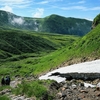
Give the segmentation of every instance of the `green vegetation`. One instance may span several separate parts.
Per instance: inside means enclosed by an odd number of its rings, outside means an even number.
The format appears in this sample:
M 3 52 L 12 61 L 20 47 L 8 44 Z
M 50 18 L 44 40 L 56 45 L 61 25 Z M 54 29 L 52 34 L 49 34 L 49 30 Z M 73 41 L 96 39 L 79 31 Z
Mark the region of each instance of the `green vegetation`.
M 99 47 L 100 43 L 100 36 L 99 38 L 100 34 L 100 24 L 92 30 L 79 41 L 77 42 L 75 42 L 74 47 L 74 49 L 77 49 L 76 54 L 77 55 L 82 57 L 86 56 L 89 57 L 87 56 L 94 57 L 99 57 L 100 55 L 100 45 Z
M 67 18 L 57 15 L 53 15 L 55 14 L 51 15 L 47 17 L 46 16 L 42 22 L 42 26 L 40 28 L 41 31 L 46 32 L 57 33 L 64 34 L 77 35 L 82 36 L 86 34 L 86 33 L 90 31 L 91 27 L 91 23 L 92 25 L 91 21 L 89 21 L 84 19 L 70 18 L 72 17 L 68 18 Z
M 36 80 L 36 81 L 29 82 L 25 81 L 23 81 L 21 85 L 20 83 L 17 88 L 13 89 L 13 91 L 16 95 L 20 94 L 21 95 L 25 95 L 29 97 L 34 97 L 34 96 L 38 99 L 36 100 L 40 100 L 40 98 L 42 98 L 45 94 L 47 99 L 48 100 L 52 100 L 52 98 L 54 95 L 49 93 L 48 89 L 50 84 L 54 81 L 47 80 L 47 81 L 40 80 Z
M 0 96 L 0 100 L 12 100 L 6 96 Z
M 8 74 L 12 77 L 17 76 L 22 77 L 26 77 L 26 78 L 30 76 L 36 78 L 40 75 L 59 67 L 66 62 L 70 61 L 71 60 L 82 59 L 90 57 L 91 58 L 96 58 L 96 59 L 100 57 L 100 24 L 99 24 L 87 34 L 85 36 L 81 37 L 70 35 L 66 35 L 43 32 L 37 32 L 22 30 L 14 28 L 0 27 L 0 79 L 2 75 L 8 75 Z M 46 81 L 34 80 L 36 81 L 23 81 L 22 84 L 19 84 L 18 87 L 12 90 L 14 94 L 19 95 L 17 94 L 26 95 L 29 97 L 34 97 L 34 96 L 39 100 L 43 97 L 43 96 L 48 94 L 48 99 L 46 100 L 51 100 L 54 96 L 54 94 L 49 94 L 50 91 L 48 91 L 49 83 L 50 85 L 53 81 L 48 80 Z M 48 24 L 43 21 L 45 20 L 43 18 L 41 21 L 43 25 L 45 23 L 47 29 L 51 32 L 56 32 L 56 28 L 57 26 L 53 23 L 55 23 L 56 19 L 56 15 L 52 15 L 45 18 L 45 19 L 48 23 Z M 0 96 L 0 100 L 8 100 L 10 99 L 5 96 Z M 63 31 L 59 26 L 59 24 L 61 20 L 59 16 L 59 21 L 57 19 L 58 24 L 57 24 L 59 28 L 62 33 Z M 4 90 L 6 88 L 10 88 L 3 86 L 5 87 L 0 87 L 0 91 Z M 68 19 L 64 19 L 63 21 L 62 19 L 63 24 L 66 26 L 64 22 Z M 55 30 L 55 31 L 52 31 L 48 29 L 49 25 L 51 29 Z M 26 18 L 27 21 L 31 20 L 30 18 Z M 76 22 L 77 19 L 73 19 L 73 22 Z M 56 26 L 55 28 L 51 26 L 53 24 Z M 51 20 L 49 23 L 48 19 Z M 76 25 L 70 22 L 70 24 L 71 24 Z M 98 23 L 98 22 L 99 21 L 95 22 Z M 98 20 L 98 15 L 97 18 Z
M 1 69 L 0 72 L 1 76 L 3 74 L 11 74 L 11 76 L 21 75 L 22 76 L 33 75 L 37 75 L 40 73 L 42 73 L 51 69 L 56 66 L 57 66 L 62 62 L 57 60 L 53 61 L 60 52 L 60 48 L 61 49 L 65 48 L 69 46 L 80 37 L 75 36 L 65 35 L 56 34 L 42 33 L 38 33 L 29 31 L 13 30 L 5 30 L 1 29 L 3 30 L 0 33 L 0 63 L 1 61 L 0 65 Z M 52 55 L 54 56 L 51 56 Z
M 93 23 L 93 25 L 94 27 L 98 25 L 99 23 L 100 25 L 100 14 L 99 14 L 94 18 Z
M 0 26 L 3 26 L 3 28 L 8 29 L 14 29 L 14 28 L 16 29 L 27 30 L 41 32 L 57 33 L 61 34 L 74 35 L 84 36 L 82 35 L 84 35 L 88 32 L 89 32 L 91 28 L 92 22 L 84 19 L 72 18 L 68 18 L 57 15 L 54 15 L 54 14 L 44 18 L 37 18 L 23 17 L 15 15 L 11 13 L 0 10 Z
M 94 57 L 95 58 L 97 57 L 98 58 L 100 56 L 100 46 L 99 45 L 100 44 L 100 38 L 99 38 L 99 35 L 100 35 L 100 25 L 98 25 L 95 29 L 92 30 L 91 32 L 89 32 L 88 34 L 81 38 L 79 38 L 74 36 L 66 36 L 66 35 L 51 35 L 51 34 L 32 34 L 31 32 L 30 34 L 24 34 L 24 36 L 28 36 L 28 38 L 27 37 L 25 39 L 26 40 L 25 42 L 26 42 L 25 44 L 27 44 L 27 39 L 28 39 L 28 41 L 32 41 L 30 40 L 32 37 L 33 36 L 33 39 L 34 37 L 38 37 L 41 38 L 38 40 L 43 39 L 42 41 L 44 41 L 44 42 L 41 42 L 43 44 L 47 46 L 43 46 L 43 49 L 39 47 L 41 47 L 41 44 L 38 45 L 39 46 L 35 45 L 37 47 L 35 48 L 36 52 L 33 51 L 33 52 L 30 52 L 30 49 L 28 50 L 26 48 L 27 52 L 24 52 L 24 49 L 18 49 L 21 46 L 17 47 L 17 49 L 14 50 L 9 48 L 9 49 L 6 49 L 10 51 L 5 53 L 8 53 L 8 56 L 5 54 L 7 57 L 6 59 L 1 59 L 1 64 L 0 64 L 0 67 L 1 67 L 0 73 L 2 75 L 2 74 L 10 74 L 11 73 L 12 77 L 13 75 L 16 76 L 16 75 L 21 75 L 21 76 L 29 76 L 30 75 L 39 75 L 39 74 L 44 73 L 52 69 L 56 68 L 58 66 L 64 62 L 68 61 L 68 60 L 70 60 L 70 59 L 83 58 L 83 57 Z M 21 34 L 19 35 L 19 33 L 16 33 L 17 36 L 16 37 L 20 36 L 23 38 L 23 41 L 24 41 L 23 34 Z M 19 50 L 21 53 L 19 53 L 20 55 L 17 55 L 15 54 L 16 52 L 15 50 Z M 4 56 L 5 51 L 2 49 L 0 54 Z M 29 44 L 28 47 L 31 45 L 32 45 L 32 42 L 30 42 L 28 43 Z M 6 45 L 5 48 L 6 46 L 9 46 L 9 45 L 4 44 L 5 42 L 0 42 L 3 43 L 3 45 Z M 51 43 L 53 44 L 51 49 L 51 46 L 49 46 Z M 37 44 L 35 42 L 38 42 L 38 41 L 35 41 L 34 44 Z M 22 40 L 19 43 L 22 43 Z M 6 42 L 6 43 L 9 43 L 9 41 Z M 10 52 L 11 49 L 13 52 Z M 48 47 L 46 43 L 48 43 Z M 10 33 L 8 32 L 11 37 Z M 1 41 L 3 37 L 1 38 Z M 39 50 L 40 50 L 40 53 L 39 53 Z M 6 41 L 7 39 L 4 40 Z M 13 38 L 14 36 L 12 36 Z M 31 38 L 29 38 L 31 36 Z M 11 40 L 13 40 L 12 38 Z M 76 42 L 75 40 L 77 40 Z M 10 44 L 10 46 L 12 45 Z M 13 47 L 15 47 L 14 45 Z M 21 50 L 23 50 L 22 52 Z M 48 52 L 48 50 L 50 51 Z M 15 51 L 15 53 L 13 53 Z M 19 39 L 16 39 L 19 40 Z M 10 42 L 11 43 L 11 41 Z
M 38 75 L 42 73 L 44 73 L 57 67 L 61 65 L 62 63 L 67 61 L 71 59 L 83 58 L 85 57 L 98 58 L 100 55 L 100 45 L 99 47 L 100 41 L 100 37 L 99 39 L 100 31 L 100 25 L 98 25 L 95 29 L 91 30 L 88 34 L 81 38 L 80 38 L 73 36 L 64 35 L 46 34 L 41 33 L 39 34 L 35 34 L 34 31 L 32 35 L 32 32 L 26 33 L 24 31 L 10 34 L 12 32 L 8 32 L 11 38 L 11 35 L 13 38 L 8 40 L 10 40 L 10 45 L 8 45 L 9 41 L 7 41 L 7 38 L 4 40 L 8 42 L 4 42 L 2 39 L 3 37 L 1 39 L 1 44 L 3 44 L 3 46 L 0 46 L 4 48 L 4 44 L 6 49 L 7 46 L 13 47 L 16 49 L 14 50 L 10 48 L 6 50 L 8 50 L 8 52 L 4 51 L 4 49 L 1 49 L 0 54 L 1 55 L 6 58 L 7 59 L 5 59 L 0 56 L 1 57 L 0 61 L 1 59 L 0 68 L 1 66 L 0 74 L 9 74 L 12 76 L 20 75 L 21 76 Z M 33 47 L 36 49 L 26 49 L 26 53 L 23 48 L 21 49 L 20 49 L 20 45 L 15 48 L 16 46 L 13 45 L 14 41 L 14 36 L 18 37 L 16 43 L 23 43 L 21 46 L 23 45 L 24 46 L 23 40 L 25 43 L 25 45 L 26 47 L 31 45 L 32 48 L 32 45 L 37 44 Z M 39 45 L 37 39 L 36 41 L 32 42 L 31 43 L 31 38 L 32 40 L 35 39 L 36 38 L 44 42 L 39 42 Z M 18 50 L 22 53 L 16 54 L 16 53 L 17 49 Z M 6 31 L 6 37 L 8 35 Z M 27 39 L 28 41 L 30 43 L 27 43 Z M 3 35 L 4 36 L 5 35 L 1 32 Z M 27 44 L 29 45 L 26 46 L 26 43 Z M 30 51 L 33 50 L 32 52 Z M 38 44 L 38 46 L 36 45 Z M 43 45 L 44 43 L 44 47 Z M 14 34 L 16 35 L 13 35 Z M 17 42 L 18 41 L 20 42 Z M 5 44 L 6 43 L 8 44 Z M 12 51 L 14 52 L 11 52 Z M 6 56 L 8 57 L 5 57 Z
M 10 100 L 12 99 L 8 98 L 9 97 L 5 95 L 1 95 L 0 93 L 0 100 Z M 11 89 L 11 87 L 9 86 L 0 86 L 0 91 L 7 89 Z

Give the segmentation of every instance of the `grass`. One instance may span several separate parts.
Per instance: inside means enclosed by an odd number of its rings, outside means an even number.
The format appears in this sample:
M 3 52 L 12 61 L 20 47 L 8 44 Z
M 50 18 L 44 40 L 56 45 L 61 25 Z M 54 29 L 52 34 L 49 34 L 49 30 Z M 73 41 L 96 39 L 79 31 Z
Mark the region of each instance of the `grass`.
M 6 96 L 2 95 L 4 96 L 0 96 L 0 100 L 12 100 Z
M 57 50 L 56 50 L 49 52 L 42 51 L 41 53 L 24 53 L 20 55 L 13 55 L 13 56 L 6 59 L 1 60 L 0 68 L 1 66 L 0 74 L 10 74 L 12 76 L 20 75 L 21 76 L 29 76 L 31 75 L 36 76 L 49 71 L 58 67 L 65 62 L 66 62 L 71 59 L 75 59 L 87 57 L 95 58 L 100 56 L 100 36 L 99 38 L 100 32 L 100 25 L 98 25 L 98 26 L 86 35 L 84 37 L 80 38 L 73 36 L 60 35 L 42 34 L 34 34 L 35 36 L 44 38 L 45 39 L 49 41 L 51 40 L 52 42 L 56 44 L 56 46 L 59 45 Z M 64 44 L 63 46 L 61 45 L 62 43 Z M 31 34 L 33 33 L 28 33 Z
M 12 100 L 6 95 L 0 95 L 0 100 Z M 0 91 L 7 89 L 11 89 L 11 87 L 9 86 L 0 86 Z
M 47 100 L 52 100 L 51 97 L 52 99 L 53 95 L 48 93 L 49 91 L 48 92 L 49 85 L 54 81 L 46 80 L 48 81 L 39 80 L 35 80 L 37 81 L 26 82 L 28 81 L 23 81 L 21 85 L 20 83 L 17 88 L 13 89 L 13 91 L 16 95 L 20 94 L 21 95 L 26 95 L 28 97 L 35 97 L 38 99 L 36 100 L 40 100 L 40 98 L 41 98 L 45 95 L 49 95 L 45 98 L 47 98 Z
M 9 74 L 12 76 L 20 75 L 21 76 L 33 75 L 37 75 L 56 67 L 57 66 L 63 62 L 64 61 L 59 59 L 61 58 L 56 58 L 64 48 L 66 48 L 72 44 L 75 41 L 80 38 L 78 36 L 64 35 L 55 34 L 43 33 L 38 33 L 29 31 L 13 30 L 5 30 L 7 31 L 2 30 L 0 33 L 0 45 L 1 43 L 0 50 L 0 68 L 1 66 L 0 74 L 3 75 Z

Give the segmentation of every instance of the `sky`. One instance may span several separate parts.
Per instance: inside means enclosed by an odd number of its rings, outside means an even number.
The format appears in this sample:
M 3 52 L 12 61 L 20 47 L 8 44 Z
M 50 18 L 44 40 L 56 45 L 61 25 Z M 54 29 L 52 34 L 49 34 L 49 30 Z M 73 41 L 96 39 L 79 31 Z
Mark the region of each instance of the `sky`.
M 100 13 L 100 0 L 0 0 L 0 10 L 3 10 L 8 11 L 17 15 L 24 17 L 30 17 L 39 18 L 43 18 L 52 14 L 56 14 L 59 15 L 66 17 L 72 17 L 85 19 L 92 20 Z

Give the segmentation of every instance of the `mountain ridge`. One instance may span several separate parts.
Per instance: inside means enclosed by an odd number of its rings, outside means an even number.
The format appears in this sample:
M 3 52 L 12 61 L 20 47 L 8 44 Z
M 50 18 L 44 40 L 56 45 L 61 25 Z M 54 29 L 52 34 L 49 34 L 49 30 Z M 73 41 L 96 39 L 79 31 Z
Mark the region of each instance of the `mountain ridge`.
M 82 36 L 89 32 L 91 29 L 92 21 L 90 21 L 83 19 L 74 18 L 70 17 L 68 18 L 58 15 L 53 14 L 44 18 L 38 18 L 24 17 L 18 16 L 12 13 L 3 11 L 0 10 L 0 26 L 2 26 L 8 28 L 15 28 L 19 29 L 28 30 L 40 32 L 44 32 L 57 33 L 62 34 L 77 35 Z

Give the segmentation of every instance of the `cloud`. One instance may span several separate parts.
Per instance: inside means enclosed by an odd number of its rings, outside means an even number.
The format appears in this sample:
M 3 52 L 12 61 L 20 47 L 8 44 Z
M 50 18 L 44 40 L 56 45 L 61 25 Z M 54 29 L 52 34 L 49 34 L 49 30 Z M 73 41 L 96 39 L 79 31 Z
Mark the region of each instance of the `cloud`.
M 62 7 L 59 9 L 66 10 L 80 10 L 87 11 L 100 10 L 100 7 L 94 7 L 90 8 L 83 6 L 71 6 L 69 7 Z
M 100 10 L 100 7 L 94 7 L 89 10 Z
M 83 6 L 73 6 L 69 7 L 63 7 L 60 9 L 65 10 L 76 10 L 74 9 L 79 10 L 87 10 L 87 8 Z
M 42 8 L 37 8 L 35 14 L 33 14 L 33 17 L 38 18 L 39 18 L 43 15 L 44 11 L 44 9 Z
M 86 20 L 93 21 L 93 19 L 91 18 L 85 18 Z
M 19 7 L 24 6 L 28 5 L 29 6 L 31 4 L 32 0 L 0 0 L 0 5 L 3 6 L 7 6 L 18 7 L 21 6 Z
M 32 0 L 0 0 L 1 5 L 3 2 L 3 5 L 7 4 L 5 5 L 9 4 L 7 5 L 18 4 L 23 4 L 28 3 Z
M 21 17 L 17 18 L 12 18 L 14 19 L 10 22 L 13 24 L 17 24 L 22 25 L 24 23 L 24 19 Z
M 0 9 L 1 10 L 8 11 L 9 12 L 13 12 L 12 8 L 9 6 L 5 6 L 1 8 Z
M 46 4 L 54 2 L 64 1 L 62 0 L 45 0 L 37 3 L 38 4 Z
M 39 4 L 46 4 L 50 2 L 46 0 L 47 1 L 43 1 L 36 3 Z
M 87 1 L 83 0 L 82 1 L 76 2 L 71 2 L 68 4 L 72 5 L 83 4 Z

